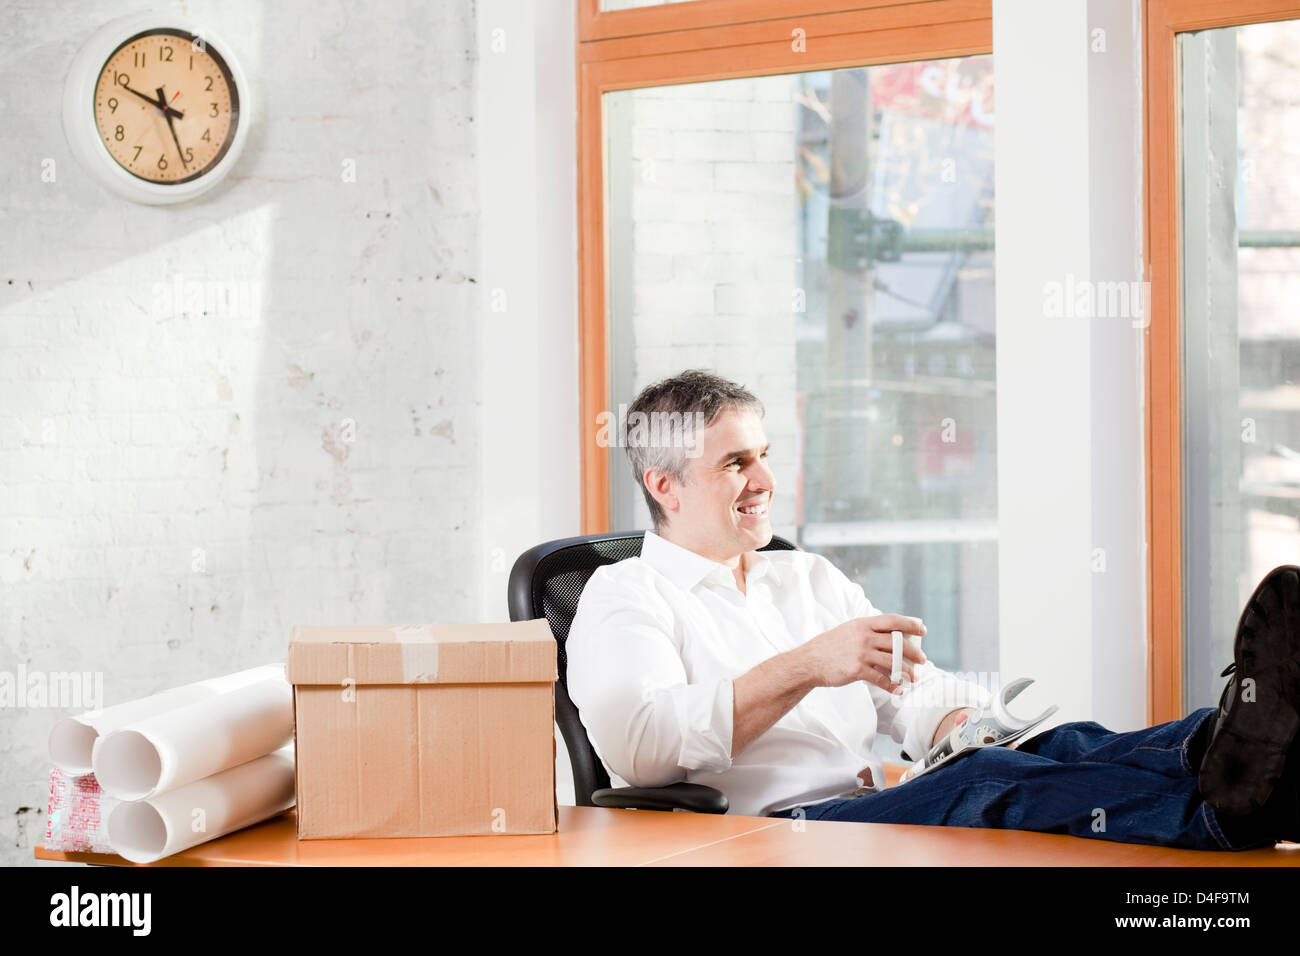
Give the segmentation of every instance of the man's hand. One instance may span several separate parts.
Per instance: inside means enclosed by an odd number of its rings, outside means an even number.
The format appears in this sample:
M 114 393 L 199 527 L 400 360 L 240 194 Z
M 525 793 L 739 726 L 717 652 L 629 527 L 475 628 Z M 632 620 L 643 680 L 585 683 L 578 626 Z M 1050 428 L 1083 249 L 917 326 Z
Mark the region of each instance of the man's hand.
M 809 640 L 798 649 L 805 657 L 817 686 L 837 687 L 859 680 L 867 681 L 894 694 L 905 685 L 890 680 L 893 644 L 891 631 L 924 636 L 926 628 L 916 619 L 896 614 L 884 614 L 866 618 L 857 618 L 846 622 Z M 903 669 L 909 681 L 915 681 L 914 666 L 927 660 L 923 652 L 904 639 L 903 646 Z
M 979 710 L 973 707 L 963 707 L 948 713 L 939 724 L 934 735 L 930 745 L 932 747 L 938 743 L 959 724 L 967 719 L 972 718 L 978 714 Z

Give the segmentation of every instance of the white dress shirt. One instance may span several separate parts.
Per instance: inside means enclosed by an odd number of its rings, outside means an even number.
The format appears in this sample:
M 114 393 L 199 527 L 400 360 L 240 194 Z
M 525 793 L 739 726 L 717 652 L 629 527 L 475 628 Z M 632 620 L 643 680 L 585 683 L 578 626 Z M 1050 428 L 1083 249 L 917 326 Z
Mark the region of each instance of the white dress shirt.
M 899 697 L 864 681 L 813 690 L 739 754 L 733 757 L 733 680 L 767 659 L 792 649 L 850 619 L 878 615 L 861 588 L 821 555 L 803 551 L 754 552 L 744 594 L 738 589 L 732 569 L 646 531 L 641 556 L 598 568 L 585 587 L 567 641 L 567 688 L 613 785 L 654 787 L 682 781 L 710 785 L 726 794 L 731 813 L 764 816 L 783 809 L 871 791 L 859 777 L 869 767 L 877 788 L 886 786 L 881 761 L 871 748 L 878 730 L 893 737 L 914 760 L 924 755 L 942 718 L 957 707 L 986 705 L 991 695 L 977 684 L 959 679 L 927 662 L 916 667 L 916 682 Z

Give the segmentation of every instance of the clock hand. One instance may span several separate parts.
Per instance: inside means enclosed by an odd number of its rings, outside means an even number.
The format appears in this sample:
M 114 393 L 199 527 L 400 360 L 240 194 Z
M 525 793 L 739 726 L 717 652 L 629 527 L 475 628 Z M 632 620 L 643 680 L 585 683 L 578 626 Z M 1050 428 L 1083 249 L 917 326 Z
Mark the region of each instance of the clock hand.
M 170 108 L 164 105 L 164 116 L 167 121 L 183 167 L 187 169 L 187 164 L 179 142 Z M 166 103 L 166 100 L 163 88 L 159 87 L 157 90 L 159 97 L 159 102 Z
M 159 101 L 162 105 L 163 113 L 172 112 L 177 112 L 169 104 L 182 94 L 178 90 L 169 101 L 165 98 L 164 88 L 160 86 L 157 90 Z
M 124 85 L 123 88 L 146 101 L 157 108 L 161 109 L 174 115 L 183 120 L 184 116 L 183 112 L 167 105 L 160 105 L 159 101 L 129 87 Z

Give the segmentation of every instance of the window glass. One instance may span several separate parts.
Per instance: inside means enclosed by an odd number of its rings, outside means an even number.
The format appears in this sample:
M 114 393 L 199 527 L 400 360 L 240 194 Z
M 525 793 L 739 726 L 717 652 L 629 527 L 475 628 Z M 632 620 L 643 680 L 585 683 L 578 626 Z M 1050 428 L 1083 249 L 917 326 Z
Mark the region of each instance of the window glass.
M 924 618 L 927 654 L 939 665 L 992 686 L 997 666 L 997 522 L 993 225 L 993 58 L 978 56 L 620 91 L 605 94 L 610 410 L 629 403 L 644 385 L 689 368 L 709 368 L 750 388 L 766 405 L 765 427 L 778 484 L 771 517 L 775 532 L 827 557 L 862 586 L 876 607 Z M 621 448 L 610 448 L 612 528 L 645 528 L 650 518 Z

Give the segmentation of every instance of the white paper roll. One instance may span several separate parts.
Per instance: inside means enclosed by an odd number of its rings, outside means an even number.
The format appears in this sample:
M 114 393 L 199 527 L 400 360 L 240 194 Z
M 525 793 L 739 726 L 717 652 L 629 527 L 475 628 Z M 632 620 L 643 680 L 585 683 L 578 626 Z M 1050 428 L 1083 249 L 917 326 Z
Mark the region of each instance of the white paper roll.
M 119 727 L 242 687 L 265 680 L 284 676 L 284 663 L 278 663 L 254 668 L 173 688 L 157 694 L 59 720 L 52 729 L 48 741 L 49 754 L 52 764 L 66 773 L 79 776 L 92 772 L 94 747 L 99 739 Z
M 292 745 L 275 752 L 143 801 L 118 803 L 109 816 L 107 826 L 108 840 L 112 850 L 131 862 L 149 863 L 270 818 L 295 805 L 294 756 Z
M 119 727 L 101 739 L 93 754 L 93 768 L 98 783 L 105 792 L 122 800 L 145 800 L 247 762 L 281 748 L 293 740 L 292 686 L 281 675 Z

